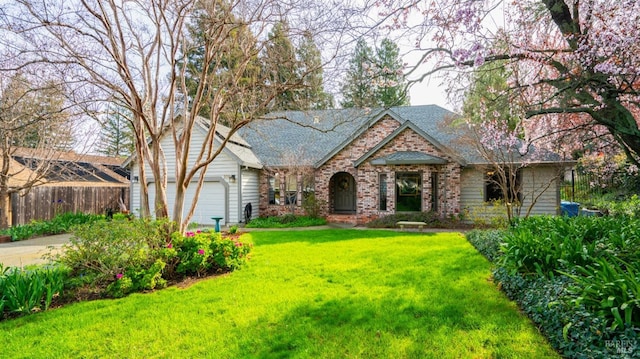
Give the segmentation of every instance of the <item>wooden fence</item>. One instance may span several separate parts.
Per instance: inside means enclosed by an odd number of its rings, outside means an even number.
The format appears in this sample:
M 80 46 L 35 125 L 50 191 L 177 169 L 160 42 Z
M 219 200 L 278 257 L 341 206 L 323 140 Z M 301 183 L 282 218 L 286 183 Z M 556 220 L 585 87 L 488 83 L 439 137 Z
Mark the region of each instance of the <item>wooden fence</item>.
M 90 187 L 79 186 L 75 187 L 33 187 L 24 197 L 16 193 L 11 195 L 12 226 L 27 224 L 34 220 L 49 220 L 60 214 L 70 212 L 78 212 L 96 214 L 104 214 L 109 208 L 117 212 L 119 208 L 119 197 L 127 206 L 129 203 L 130 189 L 126 187 Z

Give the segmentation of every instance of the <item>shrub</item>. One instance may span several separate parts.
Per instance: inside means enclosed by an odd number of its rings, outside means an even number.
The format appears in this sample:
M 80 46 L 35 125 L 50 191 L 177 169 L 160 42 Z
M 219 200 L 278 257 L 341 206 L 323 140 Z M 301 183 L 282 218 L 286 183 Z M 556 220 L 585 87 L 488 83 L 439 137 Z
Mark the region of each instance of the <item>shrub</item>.
M 606 324 L 613 330 L 627 326 L 640 327 L 640 264 L 636 262 L 625 262 L 615 257 L 597 259 L 593 265 L 577 266 L 575 275 L 569 275 L 574 281 L 574 285 L 570 287 L 569 292 L 575 297 L 570 301 L 578 305 L 583 305 L 588 309 L 604 319 Z
M 60 262 L 71 268 L 74 277 L 85 276 L 91 279 L 89 285 L 98 288 L 108 288 L 104 294 L 117 296 L 132 291 L 155 288 L 164 285 L 159 276 L 166 263 L 173 261 L 176 252 L 167 247 L 169 236 L 175 225 L 165 221 L 130 220 L 117 220 L 109 221 L 104 220 L 82 225 L 75 228 L 70 243 L 64 246 L 64 252 L 54 257 Z M 130 286 L 122 284 L 128 279 L 120 281 L 125 276 L 132 281 Z
M 279 217 L 262 217 L 253 219 L 245 226 L 248 228 L 283 228 L 304 227 L 324 225 L 327 223 L 325 218 L 316 218 L 305 216 L 296 216 L 288 213 L 287 215 Z
M 86 223 L 90 223 L 104 218 L 103 216 L 90 214 L 68 212 L 68 213 L 59 214 L 49 221 L 33 221 L 29 224 L 10 227 L 1 231 L 2 234 L 10 235 L 13 241 L 25 240 L 35 236 L 44 235 L 51 235 L 69 232 L 74 226 Z
M 10 315 L 21 315 L 28 314 L 42 310 L 47 310 L 50 306 L 54 298 L 62 294 L 69 275 L 70 270 L 63 266 L 36 266 L 22 269 L 15 267 L 10 267 L 4 268 L 0 263 L 0 318 L 4 312 Z
M 303 198 L 302 207 L 307 215 L 312 218 L 320 218 L 322 212 L 322 208 L 326 207 L 326 201 L 317 199 L 314 193 L 307 193 Z
M 172 242 L 177 254 L 179 261 L 176 270 L 179 274 L 201 276 L 207 274 L 225 272 L 231 271 L 240 268 L 247 261 L 251 246 L 250 244 L 244 243 L 237 239 L 223 238 L 220 233 L 210 232 L 188 232 L 183 236 L 179 234 L 174 234 Z

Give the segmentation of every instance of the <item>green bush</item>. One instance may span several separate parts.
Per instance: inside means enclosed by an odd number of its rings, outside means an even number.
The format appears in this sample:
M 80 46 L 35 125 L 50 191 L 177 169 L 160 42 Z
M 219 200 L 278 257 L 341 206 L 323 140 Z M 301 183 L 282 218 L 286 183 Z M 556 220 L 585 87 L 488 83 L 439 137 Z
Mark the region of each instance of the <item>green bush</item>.
M 70 270 L 63 266 L 37 266 L 26 268 L 9 267 L 5 268 L 0 263 L 0 318 L 5 314 L 10 315 L 22 315 L 48 309 L 55 297 L 61 295 L 65 287 L 65 283 L 68 278 Z
M 179 259 L 176 270 L 179 274 L 201 276 L 207 274 L 225 272 L 231 271 L 239 268 L 246 263 L 251 248 L 250 244 L 241 242 L 240 240 L 228 238 L 223 238 L 220 233 L 210 232 L 188 232 L 183 236 L 179 234 L 174 234 L 172 241 L 172 245 L 176 252 Z
M 176 252 L 167 247 L 171 232 L 175 227 L 172 223 L 164 221 L 132 220 L 114 220 L 110 221 L 102 220 L 90 224 L 86 224 L 75 227 L 71 241 L 64 246 L 64 251 L 56 256 L 57 260 L 70 268 L 74 277 L 86 277 L 91 278 L 90 286 L 97 288 L 111 288 L 106 290 L 105 294 L 115 296 L 133 291 L 145 289 L 152 289 L 163 286 L 163 282 L 158 280 L 159 274 L 167 263 L 172 261 Z M 121 279 L 125 276 L 132 281 L 130 286 L 123 286 Z M 124 287 L 116 291 L 115 287 Z
M 86 223 L 90 223 L 104 218 L 105 216 L 89 214 L 68 212 L 68 213 L 59 214 L 49 221 L 33 221 L 29 224 L 10 227 L 1 231 L 0 232 L 1 234 L 10 235 L 13 241 L 25 240 L 35 236 L 46 235 L 51 235 L 69 232 L 74 226 Z
M 625 262 L 616 257 L 597 259 L 594 264 L 575 267 L 576 274 L 570 276 L 574 281 L 574 285 L 570 287 L 569 292 L 575 297 L 570 301 L 578 305 L 582 305 L 605 320 L 606 324 L 613 330 L 627 326 L 640 327 L 640 262 Z
M 574 266 L 582 266 L 594 263 L 595 259 L 607 255 L 615 254 L 627 259 L 636 258 L 640 251 L 640 235 L 636 229 L 640 225 L 640 221 L 632 218 L 592 217 L 561 217 L 539 216 L 516 221 L 514 227 L 510 229 L 504 239 L 503 254 L 500 260 L 500 265 L 506 269 L 527 275 L 536 274 L 547 276 L 552 275 L 556 270 L 568 271 Z
M 246 228 L 283 228 L 304 227 L 325 225 L 327 223 L 325 218 L 317 218 L 306 216 L 297 216 L 290 214 L 288 214 L 283 216 L 261 217 L 253 219 L 246 225 Z
M 500 241 L 491 234 L 470 232 L 469 241 L 483 253 L 498 253 L 493 257 L 496 267 L 493 272 L 494 281 L 512 299 L 518 302 L 523 311 L 540 327 L 554 347 L 566 358 L 603 357 L 620 357 L 621 351 L 635 349 L 640 331 L 640 242 L 638 230 L 640 221 L 628 216 L 616 217 L 534 217 L 516 221 L 513 227 L 504 232 L 502 248 L 496 252 L 495 244 Z

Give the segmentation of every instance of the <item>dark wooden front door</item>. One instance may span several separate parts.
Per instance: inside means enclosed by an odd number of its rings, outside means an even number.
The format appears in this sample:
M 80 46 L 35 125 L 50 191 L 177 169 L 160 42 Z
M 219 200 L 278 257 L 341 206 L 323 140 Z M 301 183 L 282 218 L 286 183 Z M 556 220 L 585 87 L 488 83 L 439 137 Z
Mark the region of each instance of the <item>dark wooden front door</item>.
M 356 189 L 354 177 L 347 173 L 339 173 L 335 175 L 334 182 L 334 209 L 335 213 L 356 213 Z

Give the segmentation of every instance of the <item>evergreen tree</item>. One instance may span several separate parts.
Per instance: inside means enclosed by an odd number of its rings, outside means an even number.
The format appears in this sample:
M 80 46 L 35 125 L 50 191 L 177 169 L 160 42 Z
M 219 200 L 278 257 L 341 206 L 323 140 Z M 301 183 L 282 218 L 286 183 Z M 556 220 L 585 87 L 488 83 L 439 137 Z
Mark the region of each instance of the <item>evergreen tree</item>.
M 376 64 L 376 87 L 375 96 L 379 105 L 385 108 L 409 105 L 410 103 L 407 91 L 407 84 L 402 72 L 403 65 L 399 55 L 399 48 L 394 42 L 388 39 L 383 39 L 380 47 L 377 51 Z
M 368 107 L 377 107 L 378 105 L 376 98 L 374 83 L 372 73 L 372 69 L 375 62 L 373 51 L 362 38 L 357 43 L 351 60 L 349 69 L 347 73 L 346 82 L 343 88 L 343 100 L 340 105 L 345 108 L 350 108 L 355 107 L 359 108 Z
M 302 42 L 297 52 L 300 63 L 300 71 L 303 78 L 304 87 L 301 91 L 298 105 L 300 109 L 325 109 L 333 107 L 333 100 L 332 96 L 324 91 L 323 84 L 323 72 L 321 54 L 310 32 L 305 32 L 303 36 Z
M 216 7 L 215 11 L 197 10 L 194 23 L 189 27 L 190 49 L 186 55 L 186 83 L 189 100 L 197 96 L 200 74 L 205 71 L 204 66 L 205 51 L 215 51 L 213 59 L 208 65 L 209 80 L 207 84 L 203 84 L 202 91 L 203 101 L 199 101 L 198 113 L 205 118 L 209 118 L 212 112 L 211 107 L 217 92 L 232 89 L 236 92 L 242 93 L 242 98 L 225 102 L 223 110 L 218 113 L 222 122 L 228 125 L 232 125 L 236 114 L 242 107 L 246 111 L 248 107 L 252 108 L 256 107 L 263 97 L 261 93 L 264 89 L 258 80 L 261 71 L 257 47 L 257 40 L 247 25 L 243 23 L 234 16 L 228 1 L 222 0 L 210 5 Z M 204 48 L 207 42 L 216 48 Z
M 481 65 L 475 73 L 470 87 L 465 96 L 463 107 L 463 112 L 464 118 L 472 123 L 481 124 L 486 121 L 493 120 L 506 124 L 509 130 L 512 131 L 519 127 L 521 119 L 519 115 L 520 111 L 517 107 L 517 104 L 508 97 L 508 90 L 509 86 L 507 81 L 510 74 L 502 62 L 494 62 Z
M 97 151 L 102 154 L 112 157 L 127 157 L 131 155 L 135 148 L 133 128 L 129 119 L 131 117 L 123 107 L 110 107 L 101 128 L 100 135 L 97 146 Z
M 288 25 L 284 22 L 278 22 L 273 28 L 268 36 L 268 40 L 263 58 L 263 67 L 269 86 L 276 95 L 272 105 L 272 110 L 297 110 L 301 108 L 299 100 L 302 83 L 299 72 L 300 64 L 296 57 L 296 50 L 289 36 L 289 30 Z M 299 88 L 294 84 L 300 84 Z

